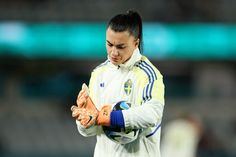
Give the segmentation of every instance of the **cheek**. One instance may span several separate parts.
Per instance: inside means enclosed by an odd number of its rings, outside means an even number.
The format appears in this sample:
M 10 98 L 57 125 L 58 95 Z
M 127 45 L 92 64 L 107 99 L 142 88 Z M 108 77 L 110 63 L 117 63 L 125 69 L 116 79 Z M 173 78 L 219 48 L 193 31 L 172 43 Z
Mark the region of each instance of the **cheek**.
M 126 55 L 128 58 L 132 56 L 134 50 L 133 49 L 129 49 L 126 54 Z
M 124 54 L 120 57 L 122 57 L 122 61 L 123 59 L 124 61 L 130 58 L 130 56 L 131 56 L 129 51 L 125 51 L 121 54 Z
M 108 46 L 106 46 L 107 53 L 110 54 L 111 50 L 112 49 Z

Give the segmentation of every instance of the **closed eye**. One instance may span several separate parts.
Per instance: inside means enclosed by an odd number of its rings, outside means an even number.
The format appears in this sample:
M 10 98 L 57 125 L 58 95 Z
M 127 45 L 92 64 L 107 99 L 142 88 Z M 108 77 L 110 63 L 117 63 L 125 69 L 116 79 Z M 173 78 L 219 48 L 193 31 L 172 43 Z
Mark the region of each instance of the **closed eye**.
M 111 47 L 112 46 L 114 45 L 112 44 L 108 41 L 107 40 L 107 45 Z
M 107 40 L 107 45 L 110 47 L 114 46 L 118 49 L 125 49 L 127 47 L 122 43 L 123 44 L 114 45 L 110 42 Z
M 116 45 L 117 49 L 123 49 L 127 47 L 123 46 L 117 46 Z

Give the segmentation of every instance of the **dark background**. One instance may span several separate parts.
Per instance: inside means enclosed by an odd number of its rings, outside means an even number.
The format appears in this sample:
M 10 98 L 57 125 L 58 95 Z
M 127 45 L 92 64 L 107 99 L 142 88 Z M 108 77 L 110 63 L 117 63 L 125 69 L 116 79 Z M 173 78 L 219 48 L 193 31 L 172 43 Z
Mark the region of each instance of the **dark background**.
M 52 58 L 46 58 L 42 59 L 38 58 L 32 59 L 16 56 L 0 55 L 0 152 L 0 156 L 12 157 L 21 156 L 44 156 L 46 157 L 75 156 L 79 157 L 92 156 L 95 143 L 95 137 L 88 138 L 84 138 L 77 132 L 75 122 L 71 117 L 70 106 L 74 104 L 78 93 L 83 82 L 88 83 L 91 70 L 106 59 L 106 52 L 104 52 L 104 59 L 86 59 L 78 58 L 74 59 Z M 160 60 L 149 58 L 163 74 L 166 91 L 165 97 L 166 101 L 162 128 L 169 121 L 174 119 L 181 113 L 185 112 L 198 115 L 202 120 L 204 127 L 204 136 L 201 140 L 197 152 L 197 157 L 232 157 L 236 156 L 236 116 L 235 112 L 236 106 L 235 100 L 236 62 L 235 58 L 229 59 L 202 59 L 198 60 L 176 59 L 165 58 Z M 42 23 L 53 22 L 61 23 L 70 22 L 94 22 L 107 21 L 114 15 L 118 13 L 122 13 L 129 9 L 134 9 L 140 12 L 145 22 L 158 22 L 166 24 L 183 23 L 218 23 L 226 25 L 234 25 L 236 21 L 236 1 L 232 0 L 124 0 L 115 1 L 101 0 L 94 1 L 88 0 L 0 0 L 0 23 L 20 21 L 21 22 Z

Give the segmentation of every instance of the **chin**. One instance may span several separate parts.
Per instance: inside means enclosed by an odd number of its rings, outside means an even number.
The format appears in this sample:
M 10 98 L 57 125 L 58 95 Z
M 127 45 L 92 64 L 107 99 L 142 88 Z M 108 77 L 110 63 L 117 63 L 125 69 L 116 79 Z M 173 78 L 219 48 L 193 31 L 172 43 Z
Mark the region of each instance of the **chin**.
M 112 64 L 117 65 L 121 64 L 120 63 L 112 61 L 111 60 Z

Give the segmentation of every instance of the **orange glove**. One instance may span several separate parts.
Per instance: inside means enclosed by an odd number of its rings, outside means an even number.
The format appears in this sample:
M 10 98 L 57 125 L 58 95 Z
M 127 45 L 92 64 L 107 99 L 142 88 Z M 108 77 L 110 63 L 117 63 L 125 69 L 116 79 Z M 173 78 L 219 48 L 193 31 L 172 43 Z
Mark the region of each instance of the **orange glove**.
M 100 112 L 98 111 L 93 102 L 89 96 L 89 92 L 88 87 L 84 84 L 83 83 L 82 89 L 79 94 L 77 98 L 77 106 L 72 106 L 71 109 L 72 113 L 72 117 L 76 118 L 85 128 L 89 128 L 91 125 L 95 124 L 97 125 L 110 126 L 110 114 L 112 110 L 112 105 L 107 105 L 103 106 Z
M 103 106 L 100 112 L 92 112 L 92 110 L 89 110 L 85 108 L 80 108 L 76 106 L 72 106 L 71 108 L 72 112 L 72 117 L 76 118 L 85 128 L 89 128 L 91 126 L 95 123 L 97 125 L 110 126 L 110 115 L 112 110 L 112 106 L 110 105 L 107 105 Z
M 112 111 L 112 105 L 105 105 L 105 107 L 104 105 L 98 115 L 96 122 L 96 125 L 110 126 L 110 115 Z
M 72 113 L 72 117 L 76 118 L 81 124 L 82 125 L 86 128 L 88 128 L 94 124 L 95 124 L 98 115 L 98 111 L 94 104 L 89 96 L 89 90 L 86 84 L 83 84 L 82 89 L 79 94 L 77 98 L 77 106 L 72 106 L 71 109 Z

